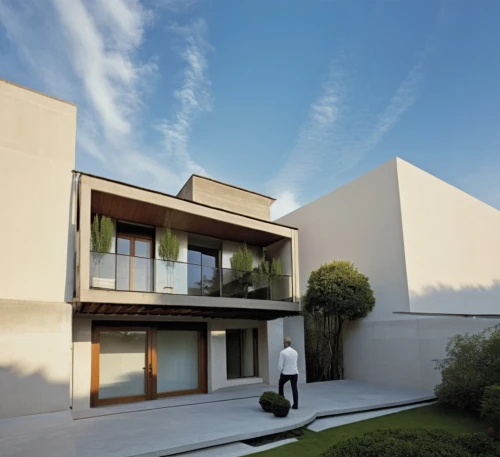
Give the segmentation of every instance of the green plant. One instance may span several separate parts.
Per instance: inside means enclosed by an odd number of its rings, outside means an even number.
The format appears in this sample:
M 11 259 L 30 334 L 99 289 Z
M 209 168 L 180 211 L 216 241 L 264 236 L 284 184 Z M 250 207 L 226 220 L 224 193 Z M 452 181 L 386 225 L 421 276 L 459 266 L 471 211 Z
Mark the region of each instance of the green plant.
M 98 267 L 104 255 L 110 252 L 112 243 L 113 231 L 113 224 L 110 218 L 102 215 L 100 219 L 96 213 L 91 225 L 91 249 L 94 266 L 94 268 Z
M 275 417 L 286 417 L 288 414 L 290 410 L 291 406 L 290 402 L 285 398 L 279 395 L 278 396 L 273 398 L 271 401 L 271 411 Z
M 457 436 L 443 430 L 405 429 L 389 429 L 387 430 L 380 430 L 351 438 L 334 445 L 320 456 L 325 457 L 428 457 L 432 456 L 449 457 L 495 457 L 499 455 L 500 447 L 493 441 L 482 435 L 473 435 L 465 434 Z
M 492 434 L 500 438 L 500 385 L 494 385 L 486 388 L 483 397 L 482 402 L 481 413 L 481 417 L 486 423 L 488 427 L 490 427 Z
M 375 304 L 375 298 L 367 277 L 359 272 L 350 261 L 335 261 L 324 265 L 312 272 L 308 280 L 307 292 L 303 298 L 303 311 L 306 322 L 307 339 L 306 351 L 307 349 L 306 359 L 316 363 L 312 370 L 308 368 L 309 373 L 313 372 L 313 378 L 308 381 L 322 381 L 343 378 L 342 330 L 345 322 L 365 317 L 373 308 Z
M 253 260 L 252 252 L 247 247 L 246 243 L 245 243 L 235 251 L 230 260 L 233 279 L 241 285 L 243 291 L 243 295 L 246 299 L 248 296 L 248 289 L 252 282 Z
M 449 340 L 446 349 L 446 358 L 436 361 L 436 369 L 441 370 L 442 382 L 436 387 L 435 392 L 439 402 L 464 410 L 470 411 L 478 414 L 481 409 L 481 403 L 486 387 L 500 383 L 500 325 L 477 334 L 456 335 Z
M 265 391 L 261 396 L 259 400 L 259 403 L 262 408 L 265 412 L 272 412 L 271 409 L 271 405 L 273 401 L 276 397 L 279 397 L 279 394 L 275 392 L 271 391 Z
M 172 271 L 174 267 L 175 263 L 178 259 L 179 255 L 180 247 L 179 241 L 176 235 L 172 233 L 171 228 L 166 228 L 163 236 L 160 241 L 158 251 L 159 255 L 162 260 L 166 262 L 165 266 L 167 270 L 167 288 L 172 288 Z

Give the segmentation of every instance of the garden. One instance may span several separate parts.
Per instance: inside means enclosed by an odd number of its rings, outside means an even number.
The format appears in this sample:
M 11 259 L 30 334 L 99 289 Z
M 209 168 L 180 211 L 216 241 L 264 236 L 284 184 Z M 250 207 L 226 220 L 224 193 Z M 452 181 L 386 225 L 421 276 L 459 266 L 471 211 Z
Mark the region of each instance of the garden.
M 257 454 L 264 457 L 500 457 L 500 325 L 477 334 L 457 335 L 450 340 L 446 348 L 446 357 L 436 362 L 436 369 L 441 371 L 442 381 L 434 390 L 438 401 L 434 404 L 326 430 L 318 433 L 307 430 L 297 436 L 297 442 Z M 315 345 L 326 345 L 330 354 L 337 355 L 328 360 L 320 375 L 338 378 L 342 375 L 341 348 L 331 344 L 340 341 L 339 335 L 344 321 L 362 317 L 372 309 L 375 301 L 367 279 L 350 262 L 332 262 L 321 267 L 310 275 L 305 301 L 305 311 L 319 333 Z M 289 402 L 273 392 L 265 392 L 259 401 L 263 410 L 279 418 L 287 416 L 290 406 Z

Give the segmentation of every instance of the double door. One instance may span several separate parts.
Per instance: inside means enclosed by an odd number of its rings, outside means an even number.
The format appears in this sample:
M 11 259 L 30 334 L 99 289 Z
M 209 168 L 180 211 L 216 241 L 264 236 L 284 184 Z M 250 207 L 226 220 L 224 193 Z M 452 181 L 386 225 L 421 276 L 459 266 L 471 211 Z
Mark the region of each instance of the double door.
M 152 239 L 144 236 L 139 236 L 128 234 L 118 234 L 117 239 L 117 254 L 116 258 L 117 280 L 117 290 L 125 290 L 147 292 L 153 292 L 154 253 L 153 248 L 154 244 Z
M 110 324 L 96 324 L 93 328 L 91 406 L 97 406 L 148 400 L 178 395 L 185 395 L 206 392 L 206 330 L 204 325 L 176 323 L 168 323 L 157 325 L 146 324 L 133 326 L 108 325 Z

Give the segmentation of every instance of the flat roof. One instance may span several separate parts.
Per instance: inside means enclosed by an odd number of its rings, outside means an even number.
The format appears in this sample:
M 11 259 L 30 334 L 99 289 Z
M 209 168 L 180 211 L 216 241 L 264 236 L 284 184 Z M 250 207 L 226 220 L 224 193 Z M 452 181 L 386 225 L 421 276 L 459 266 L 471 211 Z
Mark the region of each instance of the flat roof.
M 173 198 L 194 204 L 200 206 L 218 210 L 226 213 L 233 214 L 250 219 L 259 221 L 264 222 L 269 224 L 286 228 L 294 230 L 298 230 L 298 228 L 263 219 L 261 219 L 243 214 L 209 205 L 189 200 L 170 194 L 150 189 L 120 181 L 76 170 L 73 170 L 73 173 L 75 173 L 90 177 L 96 179 L 98 179 L 133 188 L 156 194 L 165 196 Z
M 277 200 L 274 198 L 261 193 L 256 192 L 245 188 L 230 184 L 197 174 L 192 174 L 190 178 L 189 178 L 181 189 L 185 187 L 188 182 L 194 177 L 207 180 L 219 184 L 239 190 L 257 195 L 270 200 L 275 201 Z
M 75 103 L 64 100 L 53 96 L 33 89 L 19 84 L 11 81 L 0 78 L 0 81 L 17 87 L 37 94 L 60 102 L 74 106 L 78 106 Z

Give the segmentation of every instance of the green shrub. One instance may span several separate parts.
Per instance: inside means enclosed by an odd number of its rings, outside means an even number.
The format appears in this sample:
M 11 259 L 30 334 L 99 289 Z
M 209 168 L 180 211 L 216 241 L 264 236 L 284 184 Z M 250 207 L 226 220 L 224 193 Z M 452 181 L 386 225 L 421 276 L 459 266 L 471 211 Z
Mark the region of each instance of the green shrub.
M 500 383 L 500 325 L 478 334 L 472 334 L 458 335 L 450 339 L 446 349 L 446 358 L 437 361 L 436 368 L 442 371 L 442 383 L 436 387 L 435 392 L 439 402 L 461 409 L 479 413 L 481 409 L 482 398 L 486 387 Z
M 282 397 L 278 395 L 278 397 L 273 398 L 271 402 L 271 410 L 275 417 L 286 417 L 288 414 L 291 407 L 291 405 L 289 401 L 283 397 Z
M 445 431 L 437 430 L 419 430 L 392 429 L 373 432 L 358 436 L 341 442 L 331 447 L 320 456 L 325 457 L 432 457 L 498 457 L 500 450 L 500 445 L 482 435 L 465 435 L 455 436 Z
M 486 422 L 488 426 L 493 428 L 497 433 L 500 432 L 500 385 L 494 385 L 486 388 L 485 391 L 482 402 L 481 414 L 481 418 Z
M 261 396 L 259 400 L 259 403 L 262 408 L 265 412 L 272 412 L 271 409 L 271 404 L 273 400 L 277 397 L 281 398 L 278 393 L 271 391 L 265 391 Z

